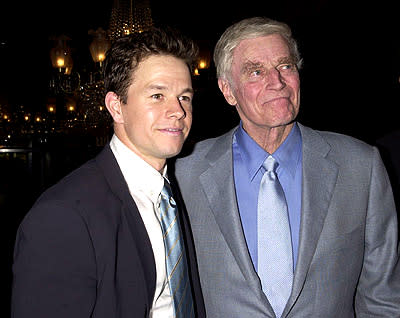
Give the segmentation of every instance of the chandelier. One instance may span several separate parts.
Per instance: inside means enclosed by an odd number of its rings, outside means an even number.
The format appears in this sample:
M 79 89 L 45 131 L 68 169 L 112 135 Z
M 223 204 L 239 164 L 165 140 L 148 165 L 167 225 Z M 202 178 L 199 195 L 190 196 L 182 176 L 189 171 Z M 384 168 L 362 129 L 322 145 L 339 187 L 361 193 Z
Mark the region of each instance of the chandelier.
M 104 83 L 102 71 L 102 65 L 107 51 L 113 41 L 122 36 L 134 33 L 138 33 L 148 30 L 153 24 L 149 0 L 134 1 L 128 0 L 114 0 L 109 23 L 109 27 L 107 31 L 100 28 L 96 30 L 89 30 L 88 33 L 92 38 L 89 49 L 93 62 L 92 66 L 85 65 L 82 69 L 77 70 L 74 66 L 72 50 L 69 44 L 72 39 L 64 35 L 51 38 L 54 42 L 54 46 L 50 51 L 50 56 L 53 72 L 49 84 L 50 97 L 48 100 L 47 111 L 51 118 L 58 123 L 61 129 L 70 128 L 94 128 L 111 124 L 110 118 L 104 103 Z
M 151 14 L 151 10 L 149 0 L 134 1 L 134 5 L 132 0 L 114 0 L 114 4 L 112 9 L 110 21 L 109 34 L 111 40 L 114 40 L 122 36 L 127 35 L 133 33 L 140 33 L 149 29 L 153 24 Z

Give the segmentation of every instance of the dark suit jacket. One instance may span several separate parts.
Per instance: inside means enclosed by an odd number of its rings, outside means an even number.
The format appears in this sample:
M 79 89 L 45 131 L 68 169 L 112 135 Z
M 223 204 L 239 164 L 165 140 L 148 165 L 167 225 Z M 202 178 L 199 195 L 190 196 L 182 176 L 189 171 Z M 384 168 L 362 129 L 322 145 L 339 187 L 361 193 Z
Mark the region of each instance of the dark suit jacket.
M 12 304 L 12 317 L 17 318 L 89 318 L 119 318 L 148 317 L 155 291 L 156 279 L 155 263 L 150 241 L 136 205 L 130 194 L 122 173 L 108 144 L 98 156 L 73 172 L 43 194 L 28 213 L 18 229 L 14 254 Z M 181 219 L 186 244 L 197 317 L 205 317 L 204 303 L 200 287 L 193 243 L 187 217 L 181 214 Z

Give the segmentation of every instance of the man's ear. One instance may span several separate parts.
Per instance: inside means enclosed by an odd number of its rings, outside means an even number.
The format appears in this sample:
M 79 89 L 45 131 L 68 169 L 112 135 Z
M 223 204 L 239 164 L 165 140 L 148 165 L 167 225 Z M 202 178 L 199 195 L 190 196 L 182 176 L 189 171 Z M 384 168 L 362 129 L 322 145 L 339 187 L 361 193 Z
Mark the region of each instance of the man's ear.
M 106 95 L 105 99 L 105 103 L 107 108 L 115 123 L 123 123 L 124 121 L 121 106 L 122 106 L 122 102 L 120 100 L 119 96 L 113 92 L 108 92 Z
M 220 89 L 226 100 L 230 105 L 235 106 L 237 105 L 237 103 L 236 99 L 232 93 L 231 87 L 229 83 L 226 79 L 220 78 L 218 80 L 218 85 Z

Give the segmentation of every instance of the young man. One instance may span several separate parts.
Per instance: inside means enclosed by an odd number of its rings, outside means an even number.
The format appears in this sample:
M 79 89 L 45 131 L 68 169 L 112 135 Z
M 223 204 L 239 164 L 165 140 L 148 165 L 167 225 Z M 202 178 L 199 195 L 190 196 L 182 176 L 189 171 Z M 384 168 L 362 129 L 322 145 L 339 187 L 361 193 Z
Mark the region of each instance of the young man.
M 42 195 L 22 222 L 17 233 L 13 270 L 12 318 L 71 318 L 150 317 L 154 318 L 175 317 L 205 317 L 203 299 L 199 284 L 196 262 L 187 218 L 175 209 L 177 203 L 163 191 L 170 191 L 165 160 L 179 153 L 191 127 L 193 91 L 191 81 L 191 65 L 196 60 L 197 49 L 192 41 L 171 31 L 166 32 L 156 28 L 147 32 L 136 34 L 116 40 L 107 54 L 104 68 L 106 93 L 105 102 L 114 122 L 114 134 L 110 142 L 98 156 L 70 174 Z M 164 233 L 164 221 L 171 210 L 178 215 L 167 227 L 175 230 Z M 173 231 L 177 233 L 173 247 L 166 241 Z M 171 263 L 175 256 L 174 264 L 175 272 L 170 271 Z M 174 278 L 178 272 L 179 284 Z

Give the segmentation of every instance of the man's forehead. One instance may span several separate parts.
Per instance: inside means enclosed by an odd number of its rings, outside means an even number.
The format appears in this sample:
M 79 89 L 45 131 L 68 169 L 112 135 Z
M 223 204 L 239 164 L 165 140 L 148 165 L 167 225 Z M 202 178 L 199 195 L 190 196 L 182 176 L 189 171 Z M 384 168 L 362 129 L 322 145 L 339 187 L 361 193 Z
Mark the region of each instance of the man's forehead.
M 262 43 L 267 43 L 280 42 L 286 45 L 287 45 L 286 39 L 281 35 L 277 33 L 272 33 L 274 34 L 263 35 L 246 38 L 241 39 L 238 44 L 237 43 L 236 49 L 241 47 L 254 46 L 259 47 L 261 42 Z
M 273 34 L 271 35 L 247 39 L 242 40 L 235 48 L 233 54 L 233 58 L 252 59 L 259 57 L 272 56 L 278 55 L 283 56 L 290 56 L 290 50 L 288 45 L 285 39 L 281 36 L 277 34 Z

